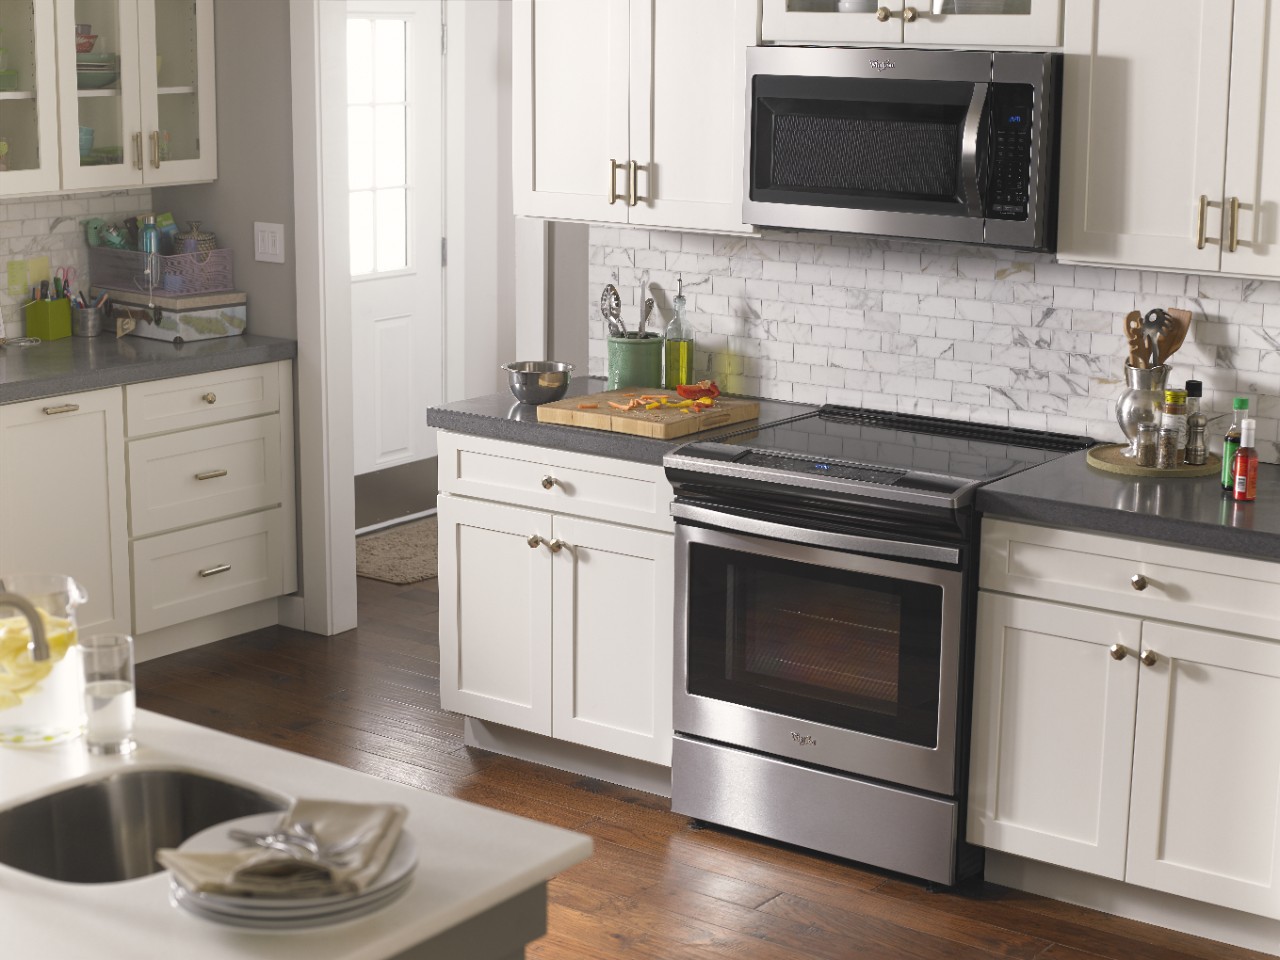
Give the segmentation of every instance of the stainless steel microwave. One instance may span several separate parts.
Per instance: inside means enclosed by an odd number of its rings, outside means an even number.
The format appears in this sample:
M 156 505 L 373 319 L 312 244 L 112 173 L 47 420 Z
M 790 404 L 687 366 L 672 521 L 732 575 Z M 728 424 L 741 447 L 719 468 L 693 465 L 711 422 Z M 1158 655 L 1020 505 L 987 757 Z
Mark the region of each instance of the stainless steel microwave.
M 940 240 L 1052 251 L 1056 240 L 1058 102 L 1061 54 L 781 46 L 749 48 L 747 55 L 748 91 L 745 173 L 744 222 L 761 226 Z

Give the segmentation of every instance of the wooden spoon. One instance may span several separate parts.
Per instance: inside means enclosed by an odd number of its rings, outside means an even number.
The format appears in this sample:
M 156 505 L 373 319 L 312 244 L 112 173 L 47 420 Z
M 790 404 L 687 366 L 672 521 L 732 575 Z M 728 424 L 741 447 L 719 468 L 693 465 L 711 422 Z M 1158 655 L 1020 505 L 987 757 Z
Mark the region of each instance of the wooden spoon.
M 1147 359 L 1144 353 L 1144 346 L 1142 334 L 1142 314 L 1136 310 L 1129 313 L 1125 319 L 1125 331 L 1129 346 L 1129 365 L 1138 368 L 1147 368 Z

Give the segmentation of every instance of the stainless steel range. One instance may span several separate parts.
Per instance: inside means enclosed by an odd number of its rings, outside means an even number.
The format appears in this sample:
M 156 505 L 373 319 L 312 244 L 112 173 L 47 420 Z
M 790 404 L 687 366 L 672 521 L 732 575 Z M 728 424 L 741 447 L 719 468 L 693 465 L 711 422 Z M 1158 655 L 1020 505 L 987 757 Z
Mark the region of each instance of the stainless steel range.
M 962 843 L 977 547 L 974 495 L 982 484 L 1090 445 L 1086 438 L 830 406 L 801 417 L 678 448 L 663 460 L 676 494 L 676 666 L 672 809 L 686 815 L 950 885 L 980 868 L 980 852 Z

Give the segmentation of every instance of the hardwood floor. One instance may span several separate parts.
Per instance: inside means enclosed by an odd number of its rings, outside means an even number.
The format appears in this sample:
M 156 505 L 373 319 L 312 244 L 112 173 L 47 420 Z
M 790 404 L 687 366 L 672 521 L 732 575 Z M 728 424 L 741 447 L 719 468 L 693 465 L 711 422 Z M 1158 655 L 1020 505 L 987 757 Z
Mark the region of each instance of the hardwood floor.
M 138 665 L 139 706 L 397 781 L 590 834 L 596 843 L 594 856 L 550 882 L 549 934 L 528 947 L 528 957 L 559 960 L 747 958 L 751 960 L 1009 958 L 1016 960 L 1261 960 L 1263 955 L 975 881 L 956 891 L 932 892 L 911 879 L 713 828 L 698 829 L 662 798 L 464 747 L 461 718 L 440 708 L 438 689 L 437 593 L 435 581 L 405 586 L 359 580 L 359 628 L 331 639 L 274 627 Z

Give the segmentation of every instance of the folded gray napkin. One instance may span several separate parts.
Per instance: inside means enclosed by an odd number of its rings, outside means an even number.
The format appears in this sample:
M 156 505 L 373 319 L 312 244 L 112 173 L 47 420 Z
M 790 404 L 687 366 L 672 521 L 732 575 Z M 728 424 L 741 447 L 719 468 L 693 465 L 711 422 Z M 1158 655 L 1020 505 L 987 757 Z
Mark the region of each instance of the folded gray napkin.
M 292 899 L 357 894 L 367 889 L 385 868 L 401 832 L 408 809 L 398 804 L 364 804 L 319 800 L 298 800 L 280 821 L 277 830 L 314 838 L 320 850 L 318 857 L 300 849 L 277 850 L 251 845 L 233 851 L 213 853 L 159 849 L 156 857 L 188 891 L 234 896 Z

